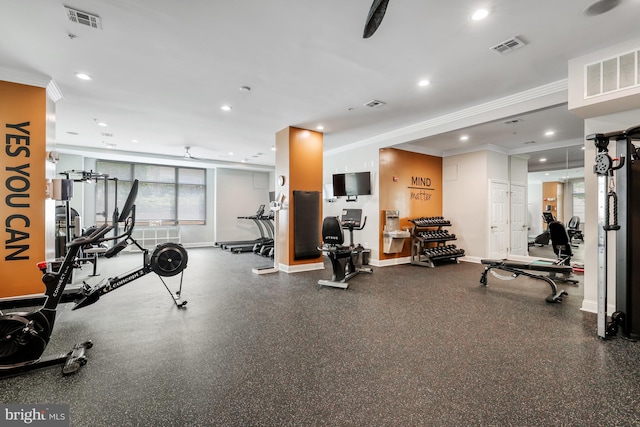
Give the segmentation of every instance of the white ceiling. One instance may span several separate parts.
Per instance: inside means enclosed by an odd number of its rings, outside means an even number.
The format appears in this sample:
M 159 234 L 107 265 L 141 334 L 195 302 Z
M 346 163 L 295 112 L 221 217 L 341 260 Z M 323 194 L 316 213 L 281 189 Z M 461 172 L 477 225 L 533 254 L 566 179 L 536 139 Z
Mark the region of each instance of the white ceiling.
M 102 29 L 94 29 L 68 21 L 62 2 L 51 0 L 0 0 L 0 78 L 9 71 L 51 77 L 60 89 L 64 98 L 57 103 L 55 143 L 59 146 L 101 149 L 112 143 L 115 150 L 181 156 L 188 145 L 194 157 L 221 161 L 243 161 L 260 165 L 273 165 L 275 133 L 289 125 L 312 129 L 323 124 L 325 149 L 334 149 L 505 96 L 567 78 L 567 60 L 639 36 L 640 1 L 623 0 L 619 6 L 606 14 L 589 18 L 582 13 L 594 0 L 459 0 L 455 1 L 391 0 L 380 28 L 369 40 L 361 37 L 371 0 L 239 0 L 235 1 L 101 0 L 69 0 L 68 5 L 100 16 Z M 564 147 L 582 143 L 582 123 L 561 107 L 520 116 L 522 122 L 508 126 L 501 121 L 464 130 L 471 139 L 462 147 L 457 132 L 411 143 L 416 148 L 427 146 L 445 153 L 490 144 L 519 154 L 527 151 L 523 143 L 533 140 L 537 149 Z M 489 48 L 516 35 L 528 44 L 524 48 L 499 56 Z M 470 21 L 469 16 L 479 6 L 489 7 L 491 15 L 481 22 Z M 94 77 L 92 81 L 79 81 L 73 74 L 82 71 Z M 373 99 L 387 103 L 377 109 L 363 106 Z M 548 139 L 540 133 L 551 127 L 557 134 Z M 428 87 L 417 87 L 418 80 L 425 78 L 432 82 Z M 224 103 L 233 106 L 228 113 L 219 109 Z M 109 127 L 97 127 L 97 121 L 105 121 Z

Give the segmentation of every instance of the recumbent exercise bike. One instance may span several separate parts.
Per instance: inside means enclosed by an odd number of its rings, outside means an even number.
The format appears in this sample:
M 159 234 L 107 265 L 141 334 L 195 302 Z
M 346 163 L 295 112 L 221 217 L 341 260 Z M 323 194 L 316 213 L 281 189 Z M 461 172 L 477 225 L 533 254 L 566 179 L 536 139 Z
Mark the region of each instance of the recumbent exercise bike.
M 318 249 L 327 254 L 332 264 L 333 271 L 331 280 L 319 280 L 318 285 L 348 289 L 348 280 L 360 273 L 373 273 L 372 268 L 362 267 L 364 257 L 369 254 L 369 250 L 363 248 L 360 244 L 356 245 L 353 244 L 353 230 L 362 230 L 366 224 L 366 216 L 362 222 L 362 209 L 344 209 L 341 220 L 336 217 L 325 217 L 322 226 L 322 237 L 323 245 Z M 344 246 L 344 236 L 343 229 L 348 229 L 350 236 L 350 242 L 349 246 Z
M 48 262 L 37 263 L 43 273 L 42 280 L 46 289 L 43 297 L 38 300 L 44 302 L 40 308 L 29 312 L 0 313 L 0 378 L 13 376 L 39 368 L 60 364 L 64 364 L 62 371 L 64 375 L 74 373 L 87 362 L 85 351 L 93 346 L 91 340 L 76 344 L 70 352 L 43 358 L 42 356 L 49 342 L 55 321 L 58 304 L 62 302 L 75 302 L 74 310 L 95 303 L 100 296 L 116 289 L 151 272 L 157 273 L 178 308 L 184 308 L 187 302 L 180 299 L 182 288 L 182 274 L 187 265 L 188 258 L 186 250 L 180 245 L 175 243 L 166 243 L 158 245 L 150 257 L 148 250 L 141 247 L 131 236 L 135 222 L 135 201 L 139 183 L 135 179 L 118 221 L 125 222 L 124 234 L 112 237 L 103 237 L 115 227 L 107 224 L 101 226 L 88 236 L 79 237 L 68 243 L 66 256 L 55 272 L 48 271 L 50 267 Z M 104 257 L 111 258 L 130 244 L 136 245 L 143 252 L 143 267 L 123 276 L 105 279 L 93 288 L 86 283 L 76 292 L 65 292 L 65 288 L 70 282 L 73 271 L 77 266 L 77 256 L 82 247 L 123 239 L 104 253 Z M 162 278 L 173 276 L 181 273 L 179 290 L 173 294 Z M 27 299 L 31 303 L 36 299 Z

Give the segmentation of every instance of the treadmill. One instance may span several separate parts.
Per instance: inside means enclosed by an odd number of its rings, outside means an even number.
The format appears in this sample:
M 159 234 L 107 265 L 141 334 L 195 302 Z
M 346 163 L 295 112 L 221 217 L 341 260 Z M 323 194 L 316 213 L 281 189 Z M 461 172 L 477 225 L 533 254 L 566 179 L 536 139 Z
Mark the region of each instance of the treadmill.
M 256 244 L 263 245 L 273 241 L 273 227 L 268 218 L 269 217 L 264 215 L 265 209 L 265 205 L 261 204 L 255 215 L 238 217 L 238 219 L 245 220 L 250 220 L 254 222 L 258 228 L 261 238 L 250 240 L 216 242 L 215 245 L 223 249 L 234 253 L 251 252 L 253 251 Z M 266 217 L 269 222 L 269 227 L 264 222 Z

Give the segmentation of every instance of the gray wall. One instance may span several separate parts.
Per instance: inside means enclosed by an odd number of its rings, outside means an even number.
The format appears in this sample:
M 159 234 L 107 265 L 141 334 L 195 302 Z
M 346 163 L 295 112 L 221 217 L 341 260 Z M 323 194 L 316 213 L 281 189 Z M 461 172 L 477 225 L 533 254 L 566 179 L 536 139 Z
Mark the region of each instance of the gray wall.
M 260 236 L 256 226 L 251 220 L 239 220 L 237 217 L 253 215 L 260 204 L 265 204 L 269 209 L 269 191 L 273 191 L 275 185 L 273 172 L 268 172 L 219 168 L 207 168 L 206 169 L 206 183 L 207 187 L 206 202 L 206 219 L 204 225 L 180 225 L 181 241 L 186 247 L 209 246 L 220 240 L 250 240 Z M 82 226 L 86 228 L 95 224 L 95 183 L 74 183 L 74 196 L 70 204 L 82 216 Z M 96 171 L 96 159 L 79 155 L 62 153 L 56 165 L 56 174 L 72 170 L 81 171 Z M 140 161 L 140 159 L 128 159 L 128 161 Z
M 260 237 L 259 231 L 254 221 L 237 219 L 241 216 L 250 216 L 255 214 L 260 204 L 264 204 L 267 213 L 269 208 L 269 192 L 274 190 L 273 174 L 264 172 L 257 172 L 218 168 L 216 172 L 216 184 L 215 201 L 216 205 L 214 221 L 215 225 L 214 242 L 233 240 L 251 240 Z

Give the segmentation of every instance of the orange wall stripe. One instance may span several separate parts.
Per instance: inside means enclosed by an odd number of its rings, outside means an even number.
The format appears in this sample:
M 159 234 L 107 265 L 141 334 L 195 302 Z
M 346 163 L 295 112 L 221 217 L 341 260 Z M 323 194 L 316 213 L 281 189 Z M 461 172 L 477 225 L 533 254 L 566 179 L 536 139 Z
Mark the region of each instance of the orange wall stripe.
M 45 257 L 45 206 L 46 184 L 45 174 L 46 148 L 46 89 L 0 81 L 0 126 L 4 146 L 0 155 L 0 197 L 3 203 L 1 216 L 2 226 L 2 237 L 0 241 L 0 297 L 7 297 L 39 293 L 44 292 L 44 286 L 41 281 L 41 273 L 35 265 Z

